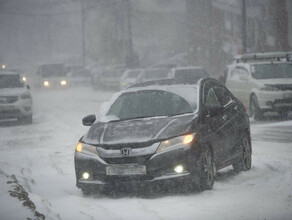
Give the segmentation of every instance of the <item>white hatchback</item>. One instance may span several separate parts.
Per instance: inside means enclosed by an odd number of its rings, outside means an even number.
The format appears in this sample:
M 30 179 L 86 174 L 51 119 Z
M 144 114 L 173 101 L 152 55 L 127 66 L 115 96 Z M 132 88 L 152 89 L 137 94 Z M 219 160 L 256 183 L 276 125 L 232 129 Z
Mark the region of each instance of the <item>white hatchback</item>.
M 29 86 L 25 84 L 19 74 L 15 72 L 5 71 L 0 71 L 0 119 L 8 119 L 15 118 L 22 122 L 28 123 L 32 123 L 32 98 L 29 90 Z
M 243 62 L 235 63 L 229 66 L 226 78 L 226 86 L 236 97 L 240 99 L 245 106 L 249 111 L 251 116 L 254 116 L 255 119 L 261 119 L 264 113 L 270 111 L 278 112 L 283 118 L 287 118 L 288 112 L 292 110 L 292 63 L 288 61 L 261 60 L 263 61 L 249 62 Z

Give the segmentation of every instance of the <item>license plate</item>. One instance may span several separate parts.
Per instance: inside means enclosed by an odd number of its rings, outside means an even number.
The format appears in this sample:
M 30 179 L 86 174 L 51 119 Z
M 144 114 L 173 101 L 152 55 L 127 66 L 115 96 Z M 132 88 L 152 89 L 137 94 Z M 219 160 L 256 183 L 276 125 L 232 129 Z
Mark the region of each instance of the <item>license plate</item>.
M 146 166 L 142 165 L 134 164 L 128 164 L 124 165 L 111 165 L 106 167 L 106 174 L 109 175 L 141 175 L 146 174 Z
M 292 98 L 292 93 L 284 93 L 283 96 L 283 98 Z

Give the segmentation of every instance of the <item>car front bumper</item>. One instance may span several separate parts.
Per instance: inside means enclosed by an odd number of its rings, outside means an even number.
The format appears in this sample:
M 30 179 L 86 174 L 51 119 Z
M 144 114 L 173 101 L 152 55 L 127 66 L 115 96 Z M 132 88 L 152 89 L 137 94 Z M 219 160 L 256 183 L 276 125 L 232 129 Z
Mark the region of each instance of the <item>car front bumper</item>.
M 146 186 L 154 184 L 164 185 L 171 184 L 175 182 L 185 182 L 198 184 L 200 171 L 200 148 L 196 145 L 187 148 L 183 147 L 156 154 L 141 156 L 134 158 L 127 158 L 123 163 L 123 165 L 130 165 L 137 164 L 140 166 L 145 166 L 146 170 L 145 174 L 123 175 L 108 175 L 107 171 L 107 167 L 119 164 L 113 164 L 120 160 L 115 161 L 115 159 L 107 160 L 109 159 L 104 159 L 96 155 L 96 157 L 88 156 L 81 153 L 75 153 L 75 161 L 76 183 L 77 187 L 81 188 L 99 186 L 127 185 L 131 184 L 133 185 Z M 179 173 L 175 172 L 174 168 L 179 165 L 183 166 L 184 168 L 183 172 Z M 82 172 L 86 172 L 90 173 L 90 178 L 86 180 L 82 178 Z M 131 161 L 134 163 L 127 163 Z
M 32 115 L 32 100 L 30 99 L 21 99 L 19 96 L 18 100 L 13 103 L 10 103 L 0 104 L 0 119 L 6 119 L 19 118 L 28 116 Z
M 258 95 L 258 101 L 260 109 L 264 110 L 281 111 L 291 111 L 292 109 L 292 91 L 260 91 Z

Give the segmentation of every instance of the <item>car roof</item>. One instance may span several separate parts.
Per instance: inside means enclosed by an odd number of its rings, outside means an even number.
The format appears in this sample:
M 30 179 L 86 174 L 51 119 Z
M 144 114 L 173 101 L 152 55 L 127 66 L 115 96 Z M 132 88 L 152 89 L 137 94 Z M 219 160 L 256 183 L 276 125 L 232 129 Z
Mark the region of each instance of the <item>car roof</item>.
M 186 66 L 182 67 L 176 67 L 173 69 L 178 70 L 183 70 L 198 69 L 205 69 L 201 66 Z

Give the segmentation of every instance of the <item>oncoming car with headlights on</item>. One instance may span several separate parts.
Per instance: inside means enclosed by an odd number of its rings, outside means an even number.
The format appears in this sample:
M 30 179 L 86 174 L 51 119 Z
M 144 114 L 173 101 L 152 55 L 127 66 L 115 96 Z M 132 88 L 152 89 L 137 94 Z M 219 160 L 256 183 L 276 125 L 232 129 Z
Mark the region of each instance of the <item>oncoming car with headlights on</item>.
M 212 189 L 216 171 L 227 166 L 232 165 L 237 172 L 251 169 L 251 144 L 249 119 L 242 104 L 221 84 L 216 79 L 206 78 L 199 80 L 197 84 L 187 85 L 175 84 L 174 80 L 161 80 L 154 82 L 148 82 L 134 85 L 114 95 L 107 105 L 102 105 L 101 118 L 97 121 L 95 115 L 89 115 L 83 118 L 83 125 L 91 126 L 87 133 L 80 139 L 75 150 L 75 169 L 77 185 L 85 194 L 105 188 L 126 185 L 134 186 L 155 185 L 166 188 L 169 184 L 178 187 L 189 187 L 193 189 L 207 190 Z
M 64 63 L 50 63 L 48 64 L 43 64 L 39 66 L 37 71 L 38 83 L 42 88 L 47 88 L 45 89 L 54 88 L 67 88 L 69 85 L 67 73 L 67 68 L 66 68 Z

